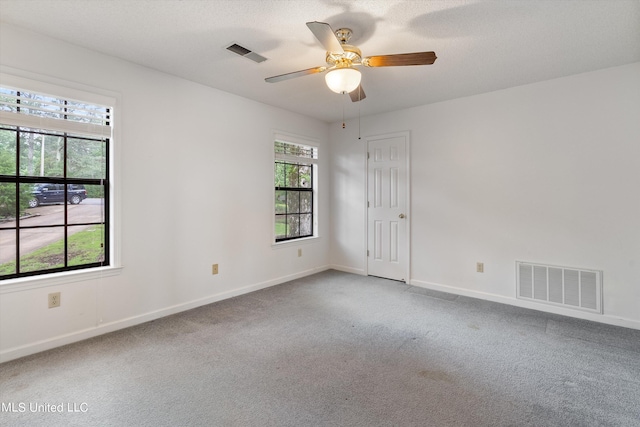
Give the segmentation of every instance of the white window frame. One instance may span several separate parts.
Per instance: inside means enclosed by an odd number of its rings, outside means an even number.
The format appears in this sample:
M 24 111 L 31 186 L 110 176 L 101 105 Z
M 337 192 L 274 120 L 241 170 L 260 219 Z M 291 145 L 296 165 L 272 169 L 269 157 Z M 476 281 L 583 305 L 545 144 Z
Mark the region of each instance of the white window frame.
M 109 266 L 90 268 L 9 279 L 0 281 L 0 294 L 8 293 L 87 280 L 96 279 L 119 274 L 122 268 L 121 259 L 121 221 L 119 153 L 118 145 L 120 140 L 119 126 L 120 120 L 120 95 L 114 92 L 14 69 L 4 66 L 0 66 L 0 85 L 18 88 L 23 90 L 44 93 L 53 96 L 79 100 L 100 105 L 107 105 L 113 108 L 111 119 L 112 132 L 110 138 L 109 166 L 110 184 L 109 192 L 110 204 L 108 215 L 110 223 L 109 238 L 110 243 Z
M 271 143 L 272 156 L 272 183 L 271 187 L 272 191 L 271 225 L 272 229 L 272 246 L 277 247 L 291 245 L 298 245 L 305 242 L 319 238 L 319 184 L 319 166 L 322 154 L 318 141 L 312 138 L 281 131 L 274 131 Z M 275 164 L 276 160 L 287 160 L 298 161 L 302 160 L 309 161 L 313 166 L 313 179 L 312 183 L 313 193 L 313 235 L 281 241 L 276 241 L 275 222 L 275 173 L 273 168 Z M 274 144 L 279 141 L 297 145 L 313 147 L 317 153 L 316 159 L 294 157 L 290 158 L 275 154 Z

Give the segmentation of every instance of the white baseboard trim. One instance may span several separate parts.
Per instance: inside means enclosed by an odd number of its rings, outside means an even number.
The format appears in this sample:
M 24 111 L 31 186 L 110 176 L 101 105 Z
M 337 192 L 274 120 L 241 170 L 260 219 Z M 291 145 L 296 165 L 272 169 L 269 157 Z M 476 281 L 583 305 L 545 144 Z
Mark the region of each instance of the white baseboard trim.
M 333 265 L 328 266 L 328 268 L 335 270 L 344 272 L 349 273 L 361 275 L 365 275 L 364 269 L 361 269 L 350 267 L 339 265 L 331 264 Z
M 0 363 L 9 361 L 41 352 L 108 333 L 154 320 L 174 314 L 209 304 L 277 285 L 324 271 L 333 267 L 323 266 L 285 276 L 250 285 L 187 302 L 108 323 L 103 323 L 91 328 L 88 328 L 17 347 L 0 352 Z
M 458 288 L 446 285 L 412 279 L 409 284 L 413 286 L 464 296 L 496 302 L 529 309 L 551 313 L 586 320 L 617 326 L 640 330 L 640 322 L 634 320 L 602 314 L 597 314 L 568 309 L 561 307 L 543 305 L 528 301 L 500 295 Z

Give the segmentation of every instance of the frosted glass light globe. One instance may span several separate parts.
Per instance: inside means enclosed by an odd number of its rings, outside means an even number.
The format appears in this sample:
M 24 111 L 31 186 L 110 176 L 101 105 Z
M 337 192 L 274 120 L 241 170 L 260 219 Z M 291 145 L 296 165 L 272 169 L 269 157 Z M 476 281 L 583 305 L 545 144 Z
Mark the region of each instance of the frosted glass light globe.
M 327 86 L 334 92 L 341 94 L 349 93 L 356 89 L 359 85 L 361 80 L 361 72 L 353 68 L 337 68 L 328 72 L 325 76 Z

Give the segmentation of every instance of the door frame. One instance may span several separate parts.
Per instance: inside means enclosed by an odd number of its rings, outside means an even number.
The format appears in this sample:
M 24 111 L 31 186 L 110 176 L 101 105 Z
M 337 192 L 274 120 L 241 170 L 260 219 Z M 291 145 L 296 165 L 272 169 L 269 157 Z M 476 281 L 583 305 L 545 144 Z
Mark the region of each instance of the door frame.
M 372 141 L 400 137 L 404 137 L 405 141 L 405 149 L 406 185 L 405 211 L 406 213 L 406 232 L 405 253 L 407 254 L 405 278 L 405 283 L 410 284 L 411 278 L 411 224 L 412 220 L 411 211 L 411 158 L 410 151 L 411 146 L 410 131 L 401 131 L 399 132 L 368 136 L 364 137 L 365 142 L 363 150 L 364 164 L 364 208 L 365 212 L 364 231 L 364 275 L 369 276 L 368 265 L 368 254 L 367 254 L 369 239 L 368 231 L 369 211 L 367 204 L 368 203 L 369 177 L 368 169 L 369 161 L 369 143 Z

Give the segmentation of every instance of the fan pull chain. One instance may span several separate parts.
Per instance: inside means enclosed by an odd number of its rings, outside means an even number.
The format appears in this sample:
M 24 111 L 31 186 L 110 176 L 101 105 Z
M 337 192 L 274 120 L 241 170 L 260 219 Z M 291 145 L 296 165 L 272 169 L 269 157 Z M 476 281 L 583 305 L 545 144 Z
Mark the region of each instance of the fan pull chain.
M 344 103 L 343 101 L 342 110 L 342 127 L 344 130 L 346 126 L 345 123 L 344 107 Z
M 361 140 L 361 105 L 360 107 L 362 100 L 362 88 L 360 84 L 358 87 L 359 94 L 358 111 L 358 140 Z

